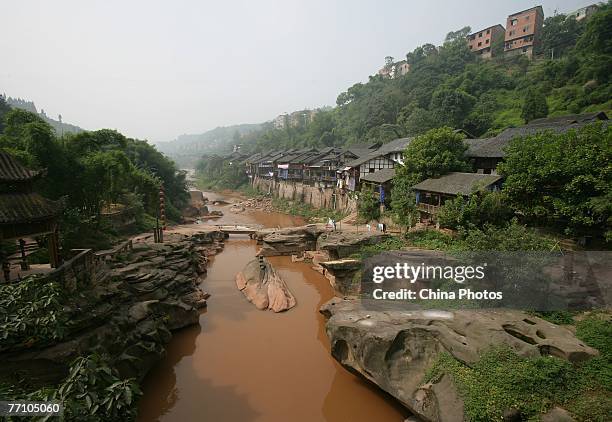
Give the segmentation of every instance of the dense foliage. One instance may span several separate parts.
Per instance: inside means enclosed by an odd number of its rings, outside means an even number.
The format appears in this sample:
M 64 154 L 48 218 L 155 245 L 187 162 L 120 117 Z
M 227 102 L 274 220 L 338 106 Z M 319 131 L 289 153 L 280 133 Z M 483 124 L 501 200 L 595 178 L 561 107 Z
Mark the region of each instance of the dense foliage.
M 130 378 L 122 379 L 106 355 L 91 354 L 77 358 L 71 363 L 68 375 L 59 385 L 55 385 L 31 391 L 27 384 L 19 384 L 11 386 L 0 384 L 0 395 L 6 400 L 25 400 L 63 403 L 63 410 L 61 420 L 70 421 L 128 421 L 135 420 L 137 412 L 136 404 L 142 393 L 136 380 Z M 18 420 L 19 418 L 10 418 L 7 420 Z
M 116 131 L 107 129 L 68 135 L 58 138 L 50 126 L 35 114 L 19 109 L 11 109 L 3 115 L 3 131 L 0 135 L 0 148 L 14 155 L 25 165 L 31 168 L 45 170 L 45 176 L 37 182 L 36 190 L 50 199 L 64 198 L 66 206 L 61 233 L 73 233 L 73 236 L 63 237 L 64 247 L 91 247 L 87 239 L 96 239 L 96 233 L 101 234 L 107 232 L 101 226 L 100 216 L 103 211 L 120 205 L 140 211 L 140 218 L 145 213 L 157 215 L 159 187 L 163 184 L 166 194 L 166 211 L 170 218 L 180 217 L 178 209 L 186 203 L 187 197 L 184 174 L 177 171 L 173 163 L 145 141 L 128 138 Z
M 600 237 L 603 232 L 608 239 L 612 239 L 612 166 L 609 161 L 612 156 L 612 127 L 596 124 L 587 126 L 578 131 L 572 131 L 563 134 L 543 133 L 517 139 L 508 147 L 506 159 L 498 168 L 505 177 L 503 191 L 510 205 L 525 219 L 535 224 L 552 226 L 569 234 L 589 234 Z
M 500 226 L 485 224 L 481 227 L 462 228 L 454 235 L 434 230 L 411 231 L 407 234 L 406 239 L 411 245 L 428 249 L 451 251 L 500 251 L 504 252 L 519 251 L 553 251 L 559 248 L 557 242 L 552 238 L 545 236 L 513 219 L 509 222 L 504 223 Z
M 5 350 L 17 345 L 25 345 L 29 347 L 59 340 L 63 337 L 68 319 L 68 314 L 63 310 L 62 297 L 62 289 L 57 282 L 29 277 L 18 283 L 0 285 L 0 350 Z
M 364 221 L 369 221 L 378 219 L 380 216 L 380 208 L 379 199 L 371 188 L 363 188 L 359 193 L 357 205 L 358 216 Z
M 609 313 L 593 313 L 585 317 L 576 324 L 576 336 L 590 346 L 598 350 L 600 355 L 586 361 L 573 364 L 564 360 L 549 356 L 527 358 L 519 356 L 508 347 L 499 347 L 491 349 L 482 354 L 480 360 L 468 366 L 458 361 L 447 353 L 441 354 L 425 376 L 424 382 L 439 380 L 443 375 L 450 375 L 464 401 L 466 415 L 470 421 L 499 420 L 507 410 L 516 409 L 523 420 L 531 420 L 555 405 L 560 405 L 571 412 L 578 421 L 608 421 L 612 410 L 612 400 L 610 394 L 612 390 L 612 333 Z
M 526 57 L 505 57 L 501 54 L 491 60 L 480 60 L 467 48 L 466 37 L 470 29 L 465 28 L 449 33 L 441 46 L 425 44 L 408 53 L 406 58 L 411 67 L 407 74 L 391 79 L 378 75 L 369 77 L 367 83 L 357 83 L 338 95 L 335 108 L 320 111 L 311 123 L 275 130 L 271 124 L 239 141 L 250 151 L 263 151 L 301 146 L 339 146 L 373 140 L 388 141 L 397 137 L 423 134 L 431 129 L 446 126 L 467 131 L 474 136 L 497 132 L 503 128 L 522 124 L 525 116 L 529 119 L 544 115 L 557 115 L 598 110 L 609 110 L 612 106 L 612 86 L 609 79 L 612 74 L 612 48 L 608 29 L 612 26 L 612 7 L 608 3 L 600 5 L 600 10 L 588 19 L 579 22 L 562 14 L 547 17 L 544 23 L 542 44 L 537 54 L 537 59 L 530 63 Z
M 248 179 L 245 173 L 245 168 L 238 163 L 230 162 L 216 155 L 208 155 L 203 157 L 197 164 L 196 169 L 197 174 L 201 187 L 209 189 L 236 189 L 247 183 Z
M 417 220 L 416 201 L 412 186 L 430 177 L 438 177 L 452 171 L 466 171 L 470 169 L 465 157 L 466 146 L 463 142 L 464 136 L 448 127 L 443 127 L 438 129 L 432 129 L 422 135 L 416 137 L 413 141 L 409 143 L 404 154 L 404 166 L 397 167 L 393 182 L 393 188 L 391 192 L 391 204 L 394 220 L 402 226 L 411 227 Z
M 459 196 L 452 200 L 447 201 L 438 211 L 437 218 L 441 226 L 454 229 L 465 228 L 482 227 L 487 224 L 498 225 L 503 225 L 507 223 L 513 215 L 513 211 L 506 203 L 506 197 L 502 193 L 485 191 L 471 195 L 467 200 L 464 196 Z

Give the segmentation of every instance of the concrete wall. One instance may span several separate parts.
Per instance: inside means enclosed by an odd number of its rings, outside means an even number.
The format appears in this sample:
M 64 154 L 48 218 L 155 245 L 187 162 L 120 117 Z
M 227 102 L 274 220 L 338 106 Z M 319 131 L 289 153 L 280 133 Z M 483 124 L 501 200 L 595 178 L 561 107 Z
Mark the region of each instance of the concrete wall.
M 356 203 L 355 199 L 350 197 L 348 193 L 344 190 L 335 188 L 329 188 L 305 185 L 302 182 L 292 181 L 265 179 L 256 177 L 253 182 L 253 187 L 264 193 L 270 193 L 273 197 L 293 201 L 303 202 L 315 208 L 321 209 L 322 208 L 334 209 L 349 213 L 356 211 Z

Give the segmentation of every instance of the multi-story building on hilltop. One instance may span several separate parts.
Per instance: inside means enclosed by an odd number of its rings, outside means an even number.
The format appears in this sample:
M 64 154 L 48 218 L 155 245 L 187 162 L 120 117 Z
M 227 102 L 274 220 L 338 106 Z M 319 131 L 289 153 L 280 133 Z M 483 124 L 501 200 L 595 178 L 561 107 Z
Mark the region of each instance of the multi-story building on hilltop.
M 385 64 L 380 70 L 379 68 L 378 74 L 383 77 L 393 79 L 393 78 L 407 74 L 410 70 L 410 64 L 405 60 L 394 62 L 394 58 L 388 55 L 385 59 Z
M 504 50 L 506 55 L 518 55 L 523 54 L 532 59 L 535 50 L 540 45 L 544 14 L 541 6 L 537 6 L 526 10 L 509 15 L 507 19 Z
M 286 113 L 279 115 L 273 120 L 273 124 L 275 129 L 283 129 L 287 127 L 288 123 L 288 119 L 289 117 L 287 113 Z
M 468 36 L 468 46 L 470 50 L 484 59 L 490 59 L 496 52 L 491 48 L 497 43 L 503 43 L 504 40 L 505 30 L 503 26 L 498 24 L 473 33 Z
M 580 21 L 584 19 L 589 17 L 596 12 L 599 6 L 596 4 L 592 4 L 579 9 L 567 14 L 567 17 L 572 17 L 578 21 Z

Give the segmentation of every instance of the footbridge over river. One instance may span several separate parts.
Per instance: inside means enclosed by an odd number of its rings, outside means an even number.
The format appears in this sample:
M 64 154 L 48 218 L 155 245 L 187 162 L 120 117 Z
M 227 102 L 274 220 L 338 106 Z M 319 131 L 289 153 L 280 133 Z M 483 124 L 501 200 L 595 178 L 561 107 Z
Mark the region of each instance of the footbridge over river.
M 263 225 L 256 225 L 234 224 L 236 225 L 228 224 L 223 225 L 208 225 L 208 227 L 221 231 L 228 234 L 246 234 L 251 235 L 263 229 Z

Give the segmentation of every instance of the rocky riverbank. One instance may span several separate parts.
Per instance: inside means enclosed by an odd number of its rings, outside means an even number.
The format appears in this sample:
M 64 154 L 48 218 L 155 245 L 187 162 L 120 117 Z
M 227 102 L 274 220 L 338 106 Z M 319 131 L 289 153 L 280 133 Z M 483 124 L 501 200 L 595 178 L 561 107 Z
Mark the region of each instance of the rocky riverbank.
M 272 212 L 275 210 L 272 203 L 272 199 L 268 197 L 254 197 L 256 198 L 251 198 L 232 204 L 230 211 L 235 213 L 239 213 L 243 212 L 247 210 L 256 210 L 266 212 Z
M 589 359 L 598 354 L 596 350 L 587 346 L 569 330 L 521 311 L 505 310 L 463 310 L 450 312 L 421 310 L 405 311 L 379 311 L 363 307 L 360 302 L 335 298 L 320 309 L 328 319 L 326 331 L 331 343 L 333 357 L 347 369 L 369 380 L 393 396 L 423 421 L 449 422 L 461 422 L 466 420 L 463 398 L 449 374 L 427 381 L 426 376 L 441 353 L 445 352 L 468 367 L 479 360 L 483 352 L 493 347 L 506 346 L 522 357 L 553 356 L 575 363 Z M 516 413 L 513 418 L 504 420 L 521 420 L 520 413 L 509 409 L 508 415 Z M 555 414 L 559 414 L 562 409 L 554 409 Z
M 133 248 L 115 255 L 97 256 L 96 275 L 88 285 L 75 285 L 74 293 L 63 296 L 60 310 L 55 317 L 58 321 L 66 321 L 65 326 L 59 328 L 54 340 L 45 342 L 32 338 L 10 344 L 5 341 L 0 345 L 0 358 L 3 363 L 0 373 L 0 378 L 10 379 L 17 370 L 35 386 L 57 383 L 67 376 L 69 365 L 76 357 L 93 353 L 110 355 L 114 366 L 122 377 L 142 379 L 152 365 L 164 355 L 164 347 L 172 336 L 172 331 L 198 322 L 199 308 L 206 305 L 207 294 L 199 288 L 199 279 L 206 271 L 208 257 L 222 251 L 225 235 L 220 232 L 207 232 L 189 236 L 177 234 L 166 234 L 165 243 L 157 244 L 145 238 L 134 242 Z M 47 280 L 36 280 L 43 287 Z

